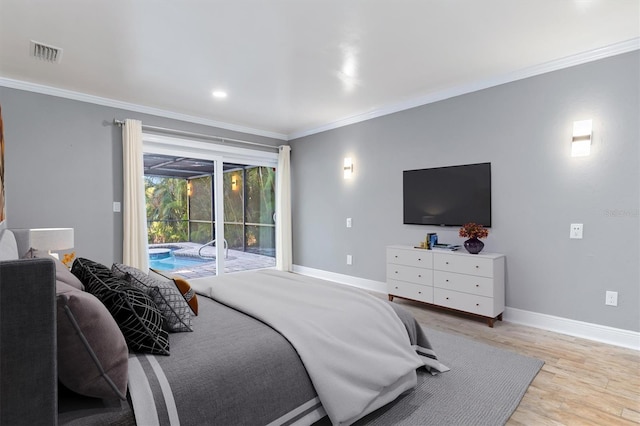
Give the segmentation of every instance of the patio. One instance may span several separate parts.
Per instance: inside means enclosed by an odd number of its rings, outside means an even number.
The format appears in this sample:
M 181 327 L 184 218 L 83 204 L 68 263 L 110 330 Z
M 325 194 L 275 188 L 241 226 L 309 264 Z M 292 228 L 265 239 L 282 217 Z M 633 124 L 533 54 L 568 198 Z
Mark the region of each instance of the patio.
M 188 279 L 193 278 L 198 278 L 216 275 L 215 247 L 209 246 L 204 247 L 200 253 L 205 259 L 199 256 L 198 252 L 203 244 L 188 242 L 182 242 L 178 243 L 153 244 L 148 247 L 151 249 L 170 248 L 176 259 L 185 259 L 202 260 L 202 263 L 186 266 L 179 266 L 169 272 Z M 268 256 L 251 253 L 237 250 L 229 249 L 225 261 L 225 273 L 236 272 L 248 270 L 275 267 L 275 258 Z

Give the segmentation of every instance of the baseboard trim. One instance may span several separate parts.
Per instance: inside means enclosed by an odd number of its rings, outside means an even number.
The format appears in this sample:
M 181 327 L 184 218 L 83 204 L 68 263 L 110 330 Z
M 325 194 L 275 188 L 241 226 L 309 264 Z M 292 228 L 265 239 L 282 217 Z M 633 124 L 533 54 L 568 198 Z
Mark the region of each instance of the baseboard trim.
M 505 321 L 533 327 L 568 335 L 587 339 L 640 351 L 640 333 L 632 331 L 591 323 L 529 311 L 508 307 L 506 307 L 503 317 Z
M 293 272 L 312 277 L 324 279 L 330 281 L 348 285 L 366 290 L 383 294 L 387 294 L 387 290 L 386 283 L 373 280 L 356 277 L 337 273 L 307 267 L 298 265 L 293 265 Z
M 506 307 L 503 317 L 504 321 L 510 322 L 577 337 L 640 351 L 640 333 L 628 330 L 621 329 L 554 316 L 510 307 Z M 293 271 L 299 274 L 323 279 L 387 295 L 386 283 L 307 267 L 293 264 Z

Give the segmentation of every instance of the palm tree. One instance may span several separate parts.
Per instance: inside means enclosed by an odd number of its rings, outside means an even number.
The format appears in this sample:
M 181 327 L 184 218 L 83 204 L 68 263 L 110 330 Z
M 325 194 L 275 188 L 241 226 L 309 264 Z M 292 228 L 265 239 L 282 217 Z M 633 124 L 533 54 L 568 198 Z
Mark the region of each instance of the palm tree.
M 145 176 L 145 188 L 149 243 L 161 243 L 185 241 L 188 239 L 187 228 L 188 213 L 187 206 L 187 181 L 183 179 Z

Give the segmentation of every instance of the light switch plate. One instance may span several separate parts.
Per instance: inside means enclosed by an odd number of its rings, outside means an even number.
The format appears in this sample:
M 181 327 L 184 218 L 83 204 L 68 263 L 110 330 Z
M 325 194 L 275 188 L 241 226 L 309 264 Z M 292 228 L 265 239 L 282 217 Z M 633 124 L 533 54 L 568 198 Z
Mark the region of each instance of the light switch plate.
M 116 201 L 114 201 L 113 204 L 113 212 L 121 212 L 121 203 Z
M 346 226 L 347 228 L 351 228 L 352 226 L 352 218 L 347 218 L 346 221 Z

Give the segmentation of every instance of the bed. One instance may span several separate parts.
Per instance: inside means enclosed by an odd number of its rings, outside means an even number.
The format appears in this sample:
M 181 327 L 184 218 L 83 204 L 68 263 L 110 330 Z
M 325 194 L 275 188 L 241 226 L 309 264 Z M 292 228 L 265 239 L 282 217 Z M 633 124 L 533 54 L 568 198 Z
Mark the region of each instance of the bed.
M 94 398 L 80 395 L 62 386 L 60 394 L 59 424 L 112 424 L 165 425 L 176 424 L 267 425 L 312 424 L 326 416 L 332 424 L 351 424 L 413 388 L 416 382 L 416 368 L 424 368 L 433 374 L 449 370 L 438 359 L 422 329 L 408 311 L 356 289 L 296 274 L 271 270 L 261 270 L 190 281 L 191 288 L 197 293 L 198 315 L 190 317 L 189 327 L 192 331 L 166 333 L 159 329 L 159 337 L 166 336 L 167 354 L 134 351 L 127 339 L 126 388 L 119 399 L 116 391 L 111 398 Z M 111 287 L 109 294 L 122 292 Z M 58 316 L 58 321 L 65 322 L 65 317 Z

